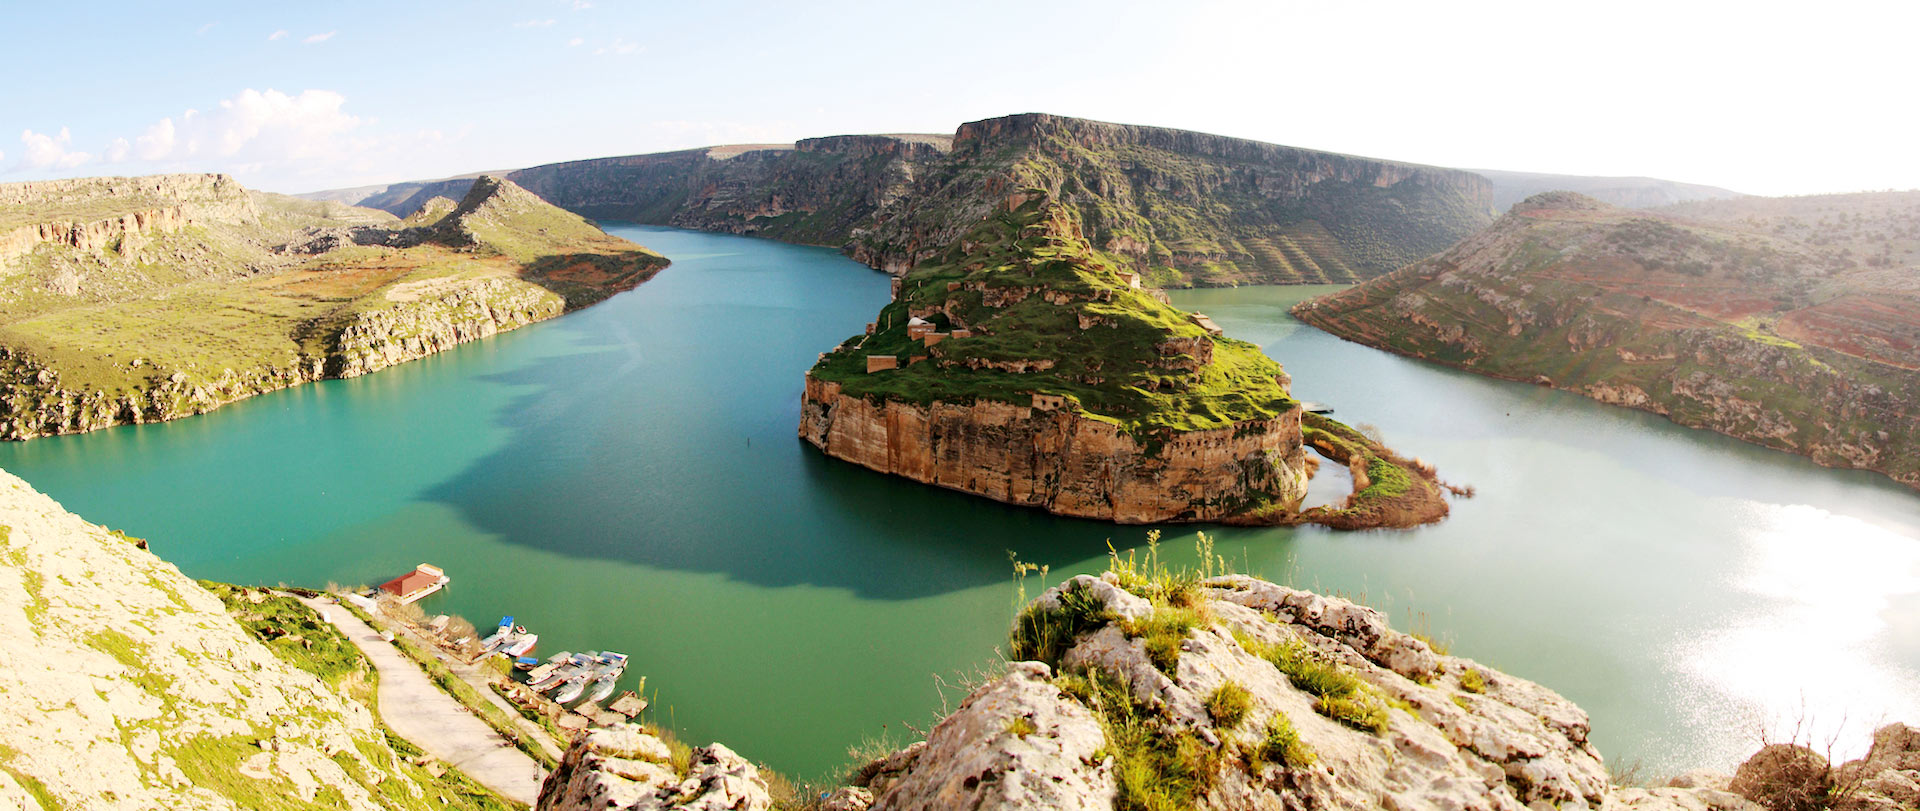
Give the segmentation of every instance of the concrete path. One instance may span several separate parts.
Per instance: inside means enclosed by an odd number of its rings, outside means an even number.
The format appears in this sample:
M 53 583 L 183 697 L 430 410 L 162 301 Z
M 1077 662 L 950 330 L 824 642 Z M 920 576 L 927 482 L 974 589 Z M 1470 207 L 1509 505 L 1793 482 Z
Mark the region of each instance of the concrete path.
M 374 630 L 343 607 L 321 599 L 302 598 L 304 602 L 330 620 L 371 660 L 379 674 L 377 698 L 382 719 L 393 732 L 511 801 L 529 806 L 533 805 L 546 774 L 538 763 L 497 734 L 493 729 L 433 683 L 420 666 L 380 637 Z

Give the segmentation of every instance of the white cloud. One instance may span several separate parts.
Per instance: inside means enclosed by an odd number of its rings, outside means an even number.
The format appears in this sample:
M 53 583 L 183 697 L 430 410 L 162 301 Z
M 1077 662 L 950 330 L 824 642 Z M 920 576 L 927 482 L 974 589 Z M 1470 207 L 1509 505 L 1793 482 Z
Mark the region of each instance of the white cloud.
M 525 28 L 548 27 L 556 24 L 557 20 L 553 19 L 534 19 L 514 23 L 514 27 L 519 28 Z
M 217 25 L 217 22 L 209 22 L 204 24 L 197 29 L 197 34 L 204 35 L 210 30 Z
M 72 140 L 69 130 L 63 126 L 56 136 L 36 133 L 30 129 L 24 130 L 21 139 L 25 149 L 22 166 L 31 169 L 66 169 L 76 167 L 91 160 L 92 156 L 88 153 L 68 150 Z
M 382 133 L 373 130 L 376 122 L 347 112 L 345 96 L 335 91 L 311 89 L 294 94 L 273 90 L 246 89 L 204 110 L 186 109 L 182 114 L 157 120 L 138 135 L 113 139 L 102 152 L 106 162 L 141 164 L 140 171 L 223 171 L 240 177 L 243 183 L 272 189 L 318 188 L 339 178 L 406 174 L 424 154 L 432 154 L 463 136 L 433 131 Z M 26 133 L 31 157 L 21 168 L 66 168 L 93 156 L 64 151 L 67 138 L 64 130 L 58 138 Z
M 268 41 L 275 41 L 287 38 L 289 36 L 289 32 L 283 29 L 274 32 L 267 37 Z
M 638 44 L 616 37 L 612 44 L 604 47 L 598 48 L 593 52 L 597 55 L 611 54 L 620 55 L 626 55 L 635 53 L 641 48 Z
M 568 41 L 567 46 L 570 47 L 578 47 L 584 43 L 584 39 L 579 37 L 574 37 Z
M 337 34 L 337 30 L 320 34 L 316 34 L 305 37 L 302 42 L 308 44 L 314 44 L 326 41 L 330 39 Z

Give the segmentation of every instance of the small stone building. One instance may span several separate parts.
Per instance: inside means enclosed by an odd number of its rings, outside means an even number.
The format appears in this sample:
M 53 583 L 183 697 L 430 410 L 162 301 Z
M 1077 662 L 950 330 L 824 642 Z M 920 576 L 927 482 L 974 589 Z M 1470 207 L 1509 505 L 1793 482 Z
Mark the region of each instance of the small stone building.
M 1036 393 L 1032 394 L 1032 408 L 1051 411 L 1066 407 L 1066 396 Z
M 899 365 L 898 357 L 893 355 L 867 355 L 866 360 L 866 372 L 870 374 L 882 370 L 898 369 Z
M 1210 318 L 1203 314 L 1197 313 L 1193 313 L 1189 315 L 1189 320 L 1194 324 L 1200 327 L 1212 336 L 1223 336 L 1224 330 L 1218 326 Z
M 1140 289 L 1142 285 L 1140 276 L 1136 273 L 1124 271 L 1119 271 L 1118 275 L 1121 281 L 1131 288 L 1136 289 Z
M 921 339 L 935 330 L 934 326 L 931 322 L 916 316 L 909 319 L 907 327 L 907 335 L 909 339 Z

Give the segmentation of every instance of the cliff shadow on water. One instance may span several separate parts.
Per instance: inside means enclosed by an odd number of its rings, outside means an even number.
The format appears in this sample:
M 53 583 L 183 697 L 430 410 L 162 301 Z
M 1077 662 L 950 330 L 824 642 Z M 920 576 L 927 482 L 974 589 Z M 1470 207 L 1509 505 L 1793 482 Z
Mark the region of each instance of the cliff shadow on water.
M 1120 548 L 1139 544 L 1145 529 L 1058 517 L 891 477 L 828 458 L 796 438 L 803 375 L 818 351 L 857 330 L 887 290 L 887 278 L 823 249 L 799 248 L 743 238 L 635 228 L 676 262 L 642 288 L 546 326 L 567 333 L 571 350 L 479 378 L 514 395 L 493 419 L 506 438 L 481 459 L 425 489 L 420 498 L 452 506 L 472 527 L 510 543 L 580 559 L 621 561 L 662 569 L 714 573 L 763 587 L 814 586 L 845 589 L 867 599 L 909 600 L 1010 581 L 1009 553 L 1056 568 L 1104 557 L 1109 539 Z

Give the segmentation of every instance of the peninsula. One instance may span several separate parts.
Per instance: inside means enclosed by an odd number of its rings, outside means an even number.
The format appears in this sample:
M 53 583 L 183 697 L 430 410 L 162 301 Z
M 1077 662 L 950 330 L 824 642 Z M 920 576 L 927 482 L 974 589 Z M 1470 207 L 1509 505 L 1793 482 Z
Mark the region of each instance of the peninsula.
M 548 204 L 506 180 L 486 176 L 470 183 L 458 200 L 428 200 L 405 221 L 381 211 L 248 191 L 224 175 L 169 175 L 139 178 L 103 178 L 0 184 L 0 439 L 24 439 L 195 415 L 242 398 L 314 380 L 360 375 L 586 306 L 641 283 L 668 263 L 662 256 L 602 232 L 580 217 Z

